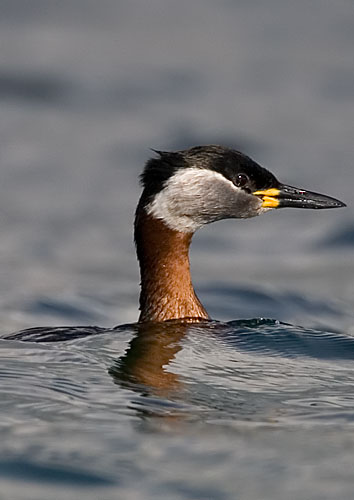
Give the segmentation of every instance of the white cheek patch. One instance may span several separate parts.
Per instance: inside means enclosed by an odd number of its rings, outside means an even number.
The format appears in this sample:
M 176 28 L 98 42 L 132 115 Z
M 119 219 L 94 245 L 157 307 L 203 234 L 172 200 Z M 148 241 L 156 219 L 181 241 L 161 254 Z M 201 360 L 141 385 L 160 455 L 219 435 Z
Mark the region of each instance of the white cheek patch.
M 169 179 L 162 190 L 158 193 L 154 199 L 146 208 L 147 213 L 158 219 L 163 220 L 170 229 L 185 233 L 194 232 L 200 227 L 205 224 L 213 221 L 208 219 L 208 214 L 212 205 L 220 204 L 220 199 L 216 199 L 218 191 L 217 187 L 230 191 L 231 189 L 236 195 L 240 190 L 232 182 L 228 180 L 221 174 L 211 170 L 196 168 L 193 167 L 180 170 Z M 215 220 L 219 220 L 216 216 Z

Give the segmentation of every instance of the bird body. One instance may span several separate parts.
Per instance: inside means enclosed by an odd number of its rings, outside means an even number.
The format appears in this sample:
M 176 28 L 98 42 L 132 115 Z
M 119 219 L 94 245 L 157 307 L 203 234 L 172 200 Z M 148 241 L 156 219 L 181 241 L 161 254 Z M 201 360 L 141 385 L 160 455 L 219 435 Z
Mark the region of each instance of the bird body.
M 254 217 L 275 208 L 289 207 L 319 209 L 343 207 L 345 203 L 330 197 L 281 184 L 274 175 L 242 153 L 229 148 L 211 145 L 195 147 L 184 151 L 170 152 L 156 152 L 158 156 L 148 161 L 141 176 L 143 190 L 136 210 L 134 230 L 135 241 L 141 276 L 140 317 L 136 326 L 145 339 L 145 333 L 158 332 L 160 336 L 156 344 L 149 342 L 149 348 L 139 349 L 138 358 L 134 353 L 135 367 L 135 372 L 144 372 L 147 358 L 151 366 L 151 359 L 166 364 L 173 349 L 167 348 L 164 339 L 166 331 L 173 339 L 177 333 L 179 339 L 189 324 L 207 322 L 208 327 L 215 325 L 195 293 L 190 274 L 189 249 L 194 232 L 203 225 L 223 219 Z M 49 342 L 83 337 L 108 332 L 119 332 L 122 325 L 109 330 L 98 327 L 37 327 L 23 330 L 4 337 L 10 340 Z M 165 321 L 173 320 L 171 329 L 160 328 Z

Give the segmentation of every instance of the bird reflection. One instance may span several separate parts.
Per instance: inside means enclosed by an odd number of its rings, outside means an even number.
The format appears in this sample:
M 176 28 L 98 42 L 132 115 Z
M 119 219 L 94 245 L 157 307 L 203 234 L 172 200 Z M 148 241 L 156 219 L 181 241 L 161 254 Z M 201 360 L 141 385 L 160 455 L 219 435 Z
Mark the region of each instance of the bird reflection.
M 173 321 L 162 323 L 155 323 L 151 322 L 136 324 L 135 327 L 137 334 L 130 343 L 129 347 L 125 355 L 115 362 L 115 364 L 108 371 L 113 378 L 115 383 L 130 388 L 142 389 L 141 385 L 151 394 L 166 397 L 175 392 L 181 390 L 183 384 L 178 375 L 170 370 L 169 366 L 175 358 L 177 354 L 182 348 L 182 341 L 190 326 L 189 324 L 178 321 Z

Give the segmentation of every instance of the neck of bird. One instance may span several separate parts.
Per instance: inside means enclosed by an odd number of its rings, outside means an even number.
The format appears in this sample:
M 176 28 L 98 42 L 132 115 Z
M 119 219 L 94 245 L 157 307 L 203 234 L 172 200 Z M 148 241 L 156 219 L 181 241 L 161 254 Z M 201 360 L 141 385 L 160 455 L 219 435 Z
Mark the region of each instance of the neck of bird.
M 193 233 L 184 233 L 170 229 L 163 221 L 148 215 L 143 207 L 139 206 L 137 210 L 135 222 L 135 240 L 141 276 L 140 313 L 139 322 L 152 321 L 165 321 L 175 319 L 191 322 L 197 322 L 210 318 L 196 295 L 191 281 L 189 257 L 189 249 Z

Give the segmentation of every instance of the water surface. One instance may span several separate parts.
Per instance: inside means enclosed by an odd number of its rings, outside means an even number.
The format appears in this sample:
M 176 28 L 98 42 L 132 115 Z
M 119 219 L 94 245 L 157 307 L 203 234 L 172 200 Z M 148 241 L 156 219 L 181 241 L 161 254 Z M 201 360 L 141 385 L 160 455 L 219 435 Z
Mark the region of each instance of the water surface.
M 0 495 L 12 500 L 71 499 L 171 499 L 312 500 L 353 499 L 353 385 L 354 285 L 352 188 L 354 184 L 353 113 L 353 72 L 354 12 L 351 2 L 241 2 L 133 1 L 126 5 L 110 0 L 94 1 L 28 2 L 14 0 L 1 2 L 0 59 L 0 278 L 1 341 L 0 346 Z M 200 231 L 194 238 L 191 254 L 192 273 L 198 294 L 215 321 L 202 325 L 136 326 L 139 277 L 132 238 L 132 220 L 139 192 L 138 176 L 152 148 L 166 150 L 216 142 L 239 148 L 276 174 L 280 181 L 335 196 L 348 204 L 348 209 L 318 212 L 282 210 L 248 221 L 222 221 Z M 86 325 L 79 330 L 51 330 L 48 335 L 35 331 L 8 339 L 9 334 L 25 328 Z

